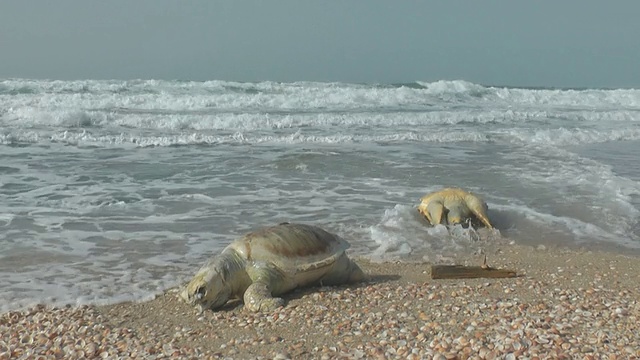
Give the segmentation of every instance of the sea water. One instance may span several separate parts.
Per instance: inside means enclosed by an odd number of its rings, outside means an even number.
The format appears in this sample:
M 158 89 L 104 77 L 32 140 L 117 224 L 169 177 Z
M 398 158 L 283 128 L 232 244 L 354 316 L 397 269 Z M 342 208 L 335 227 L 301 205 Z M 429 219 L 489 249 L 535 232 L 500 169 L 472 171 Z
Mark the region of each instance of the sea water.
M 444 187 L 458 186 L 481 194 L 489 205 L 489 216 L 501 236 L 517 243 L 599 247 L 613 251 L 638 251 L 640 244 L 640 89 L 532 89 L 483 86 L 463 81 L 400 84 L 195 82 L 139 80 L 123 81 L 55 81 L 12 79 L 0 81 L 0 312 L 37 303 L 64 304 L 98 304 L 148 299 L 187 280 L 208 259 L 235 238 L 257 228 L 285 221 L 315 224 L 339 234 L 353 244 L 349 253 L 377 260 L 435 260 L 479 247 L 473 229 L 429 227 L 415 210 L 421 196 Z

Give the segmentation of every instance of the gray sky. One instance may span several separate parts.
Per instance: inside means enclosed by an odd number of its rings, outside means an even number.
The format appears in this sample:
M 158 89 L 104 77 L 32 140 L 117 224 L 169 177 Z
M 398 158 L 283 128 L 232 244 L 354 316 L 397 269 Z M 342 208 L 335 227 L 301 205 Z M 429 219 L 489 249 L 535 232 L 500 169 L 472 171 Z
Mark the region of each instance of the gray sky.
M 391 83 L 461 79 L 487 85 L 574 87 L 640 87 L 640 0 L 600 1 L 591 0 L 399 1 L 303 1 L 213 1 L 121 0 L 99 1 L 28 1 L 0 1 L 0 78 L 73 79 L 152 79 L 263 81 L 325 81 Z

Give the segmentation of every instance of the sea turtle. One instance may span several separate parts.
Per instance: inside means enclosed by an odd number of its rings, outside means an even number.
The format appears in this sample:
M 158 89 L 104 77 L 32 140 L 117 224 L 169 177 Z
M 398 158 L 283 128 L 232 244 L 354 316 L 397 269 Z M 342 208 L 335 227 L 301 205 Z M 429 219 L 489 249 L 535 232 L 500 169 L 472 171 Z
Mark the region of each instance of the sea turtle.
M 247 234 L 231 243 L 219 254 L 206 263 L 179 294 L 188 303 L 197 307 L 201 311 L 219 308 L 232 298 L 243 298 L 245 307 L 252 311 L 271 311 L 284 304 L 284 300 L 278 296 L 299 287 L 313 285 L 335 285 L 352 283 L 364 280 L 365 275 L 358 265 L 345 255 L 345 250 L 350 246 L 347 241 L 316 226 L 288 223 L 282 223 L 275 226 L 267 227 Z
M 474 194 L 463 190 L 459 188 L 447 188 L 430 193 L 421 198 L 421 203 L 418 207 L 418 211 L 433 225 L 441 224 L 446 217 L 446 223 L 451 225 L 465 222 L 468 220 L 478 220 L 485 225 L 489 230 L 493 228 L 488 218 L 487 212 L 488 206 L 481 198 Z

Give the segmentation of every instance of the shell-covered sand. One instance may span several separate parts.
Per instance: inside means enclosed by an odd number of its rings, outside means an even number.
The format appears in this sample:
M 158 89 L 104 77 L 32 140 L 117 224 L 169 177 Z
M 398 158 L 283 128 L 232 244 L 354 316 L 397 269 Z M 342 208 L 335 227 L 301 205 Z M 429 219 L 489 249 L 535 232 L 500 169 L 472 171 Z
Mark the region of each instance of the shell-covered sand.
M 431 280 L 429 263 L 373 263 L 357 260 L 371 280 L 356 286 L 313 288 L 297 291 L 286 296 L 287 306 L 271 313 L 259 314 L 245 312 L 238 301 L 217 312 L 208 311 L 200 315 L 178 299 L 174 289 L 149 302 L 83 307 L 51 308 L 42 306 L 0 315 L 0 359 L 95 358 L 190 359 L 195 358 L 258 359 L 432 359 L 640 359 L 640 257 L 594 251 L 538 248 L 518 245 L 497 245 L 485 251 L 490 267 L 515 269 L 520 277 L 500 279 Z M 482 256 L 467 256 L 454 260 L 457 264 L 480 265 Z

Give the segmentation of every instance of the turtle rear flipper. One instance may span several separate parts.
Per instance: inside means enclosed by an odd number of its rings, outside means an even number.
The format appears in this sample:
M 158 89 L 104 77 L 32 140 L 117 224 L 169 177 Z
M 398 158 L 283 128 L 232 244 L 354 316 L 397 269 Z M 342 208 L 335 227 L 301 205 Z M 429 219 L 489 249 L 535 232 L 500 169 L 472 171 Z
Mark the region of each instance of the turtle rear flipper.
M 485 202 L 478 197 L 472 194 L 465 197 L 466 203 L 470 211 L 474 214 L 476 218 L 480 220 L 487 228 L 492 229 L 493 227 L 488 218 L 487 211 L 488 208 Z
M 339 257 L 338 257 L 333 265 L 331 270 L 326 273 L 323 277 L 319 279 L 319 284 L 323 286 L 330 286 L 355 283 L 363 281 L 367 278 L 365 274 L 359 266 L 344 253 Z

